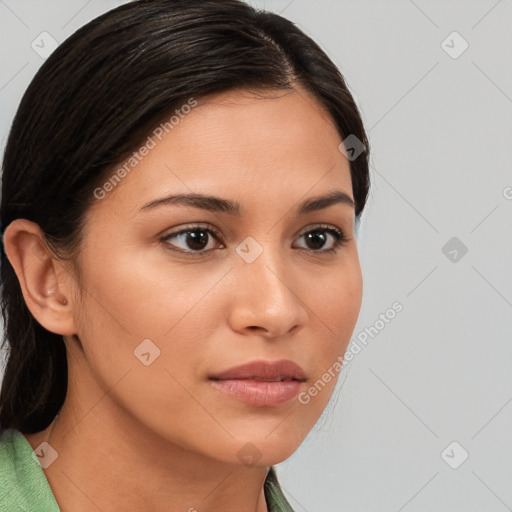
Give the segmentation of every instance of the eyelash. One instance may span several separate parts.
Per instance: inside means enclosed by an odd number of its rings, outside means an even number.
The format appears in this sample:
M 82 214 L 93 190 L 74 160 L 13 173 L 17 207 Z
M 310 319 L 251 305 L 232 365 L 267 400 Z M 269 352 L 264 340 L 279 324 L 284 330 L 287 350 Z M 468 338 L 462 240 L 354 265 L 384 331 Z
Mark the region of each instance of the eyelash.
M 329 232 L 335 239 L 335 244 L 331 249 L 323 250 L 309 250 L 314 253 L 325 254 L 333 254 L 338 252 L 348 241 L 342 230 L 329 225 L 320 225 L 302 232 L 299 236 L 299 238 L 309 233 L 318 232 Z M 218 240 L 220 239 L 220 235 L 217 229 L 210 225 L 205 226 L 195 225 L 191 225 L 184 229 L 167 235 L 161 238 L 162 242 L 169 246 L 168 240 L 180 235 L 195 231 L 203 231 L 208 233 Z M 171 250 L 194 257 L 201 257 L 216 249 L 212 249 L 204 251 L 188 251 L 181 249 L 169 249 Z

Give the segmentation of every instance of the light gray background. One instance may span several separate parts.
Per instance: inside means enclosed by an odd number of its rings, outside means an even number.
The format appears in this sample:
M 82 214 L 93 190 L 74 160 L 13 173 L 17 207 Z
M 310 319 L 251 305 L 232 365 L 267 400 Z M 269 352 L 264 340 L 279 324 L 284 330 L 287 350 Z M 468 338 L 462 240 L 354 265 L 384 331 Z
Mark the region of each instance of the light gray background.
M 364 277 L 363 307 L 353 337 L 372 325 L 397 300 L 404 308 L 363 347 L 340 377 L 340 386 L 325 414 L 295 455 L 277 467 L 282 486 L 297 512 L 352 511 L 429 511 L 500 512 L 512 509 L 512 379 L 512 269 L 512 1 L 312 0 L 252 0 L 251 4 L 279 13 L 295 22 L 323 47 L 345 76 L 361 110 L 371 143 L 372 191 L 358 241 Z M 0 0 L 0 92 L 2 145 L 23 92 L 43 61 L 30 44 L 44 30 L 60 42 L 94 17 L 124 2 L 108 0 Z M 469 249 L 465 255 L 456 247 L 442 252 L 442 247 L 454 236 Z M 447 464 L 459 464 L 464 450 L 470 455 L 456 470 Z M 459 56 L 464 41 L 470 46 Z M 455 440 L 458 445 L 443 452 Z

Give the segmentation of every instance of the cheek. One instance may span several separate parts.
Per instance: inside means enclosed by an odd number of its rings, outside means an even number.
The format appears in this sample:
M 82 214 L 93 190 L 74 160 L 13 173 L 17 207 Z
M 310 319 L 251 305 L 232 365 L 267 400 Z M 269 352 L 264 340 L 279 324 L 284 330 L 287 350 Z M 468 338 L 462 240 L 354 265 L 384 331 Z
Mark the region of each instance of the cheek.
M 341 365 L 343 356 L 352 336 L 359 315 L 362 298 L 362 279 L 361 270 L 357 259 L 352 259 L 341 268 L 336 268 L 321 284 L 311 288 L 308 294 L 308 305 L 311 309 L 311 314 L 317 325 L 312 330 L 318 333 L 315 339 L 315 371 L 308 388 L 299 400 L 302 405 L 310 407 L 318 416 L 326 406 L 333 391 L 341 371 Z
M 101 256 L 97 251 L 88 256 L 88 261 L 98 261 L 102 262 L 85 268 L 87 288 L 85 298 L 88 303 L 88 317 L 93 318 L 98 332 L 118 333 L 125 338 L 128 337 L 133 341 L 149 338 L 161 339 L 185 318 L 207 292 L 215 276 L 202 276 L 195 272 L 182 272 L 179 267 L 166 264 L 162 260 L 152 261 L 153 251 L 141 251 L 125 248 Z M 87 328 L 87 318 L 83 327 Z
M 324 274 L 323 278 L 316 282 L 315 286 L 311 286 L 303 293 L 307 300 L 306 304 L 311 310 L 313 318 L 317 318 L 319 324 L 319 329 L 327 333 L 323 338 L 326 342 L 321 346 L 325 347 L 325 351 L 332 356 L 332 351 L 338 351 L 347 345 L 352 334 L 360 311 L 362 296 L 362 278 L 360 266 L 357 258 L 352 258 L 338 267 L 334 268 L 332 272 Z
M 201 365 L 202 354 L 200 350 L 191 350 L 192 346 L 204 343 L 217 325 L 219 316 L 212 309 L 214 305 L 209 294 L 226 270 L 203 272 L 199 270 L 183 272 L 174 267 L 145 259 L 132 252 L 129 258 L 120 255 L 104 259 L 101 265 L 84 268 L 84 279 L 86 286 L 83 305 L 80 309 L 79 336 L 82 340 L 87 362 L 98 381 L 108 388 L 112 386 L 128 372 L 124 386 L 130 381 L 134 384 L 128 395 L 132 404 L 141 404 L 146 409 L 155 396 L 155 408 L 158 395 L 168 408 L 179 402 L 183 391 L 178 383 L 186 383 Z M 145 398 L 135 384 L 149 391 Z M 90 257 L 87 261 L 99 261 Z
M 173 309 L 171 301 L 168 307 L 155 307 L 160 292 L 140 297 L 127 294 L 128 290 L 112 276 L 108 283 L 97 283 L 86 297 L 80 334 L 84 348 L 86 363 L 79 371 L 92 374 L 92 389 L 97 385 L 104 391 L 108 390 L 108 398 L 103 405 L 109 408 L 109 414 L 123 422 L 134 417 L 152 430 L 188 448 L 193 448 L 187 433 L 197 430 L 199 422 L 214 428 L 210 417 L 198 403 L 192 399 L 189 393 L 191 373 L 200 366 L 198 359 L 201 355 L 199 351 L 190 349 L 190 342 L 197 334 L 189 320 L 178 322 L 183 316 L 183 306 L 178 304 Z M 165 339 L 157 334 L 172 329 Z M 175 422 L 176 417 L 182 418 L 179 424 Z M 128 413 L 127 417 L 114 415 Z M 90 394 L 91 390 L 84 390 L 84 394 Z

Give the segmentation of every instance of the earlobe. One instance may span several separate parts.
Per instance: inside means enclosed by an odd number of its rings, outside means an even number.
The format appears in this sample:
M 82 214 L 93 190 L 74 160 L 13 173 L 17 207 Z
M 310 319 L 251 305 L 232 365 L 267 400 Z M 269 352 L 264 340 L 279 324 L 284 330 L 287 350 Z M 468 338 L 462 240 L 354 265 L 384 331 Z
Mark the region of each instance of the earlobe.
M 65 272 L 63 265 L 53 256 L 45 241 L 44 235 L 36 223 L 23 219 L 16 219 L 6 229 L 4 235 L 4 247 L 8 259 L 14 269 L 19 281 L 23 296 L 28 308 L 36 320 L 49 331 L 63 335 L 74 335 L 76 331 L 72 307 L 69 298 L 71 294 L 70 284 L 71 276 Z

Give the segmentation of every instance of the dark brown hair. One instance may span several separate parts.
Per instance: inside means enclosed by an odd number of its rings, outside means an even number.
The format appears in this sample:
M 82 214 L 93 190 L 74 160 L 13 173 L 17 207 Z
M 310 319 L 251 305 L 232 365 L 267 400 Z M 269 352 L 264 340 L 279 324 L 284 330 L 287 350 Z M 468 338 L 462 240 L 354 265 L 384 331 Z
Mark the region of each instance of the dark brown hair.
M 354 134 L 366 147 L 366 151 L 350 162 L 356 218 L 363 212 L 369 189 L 369 145 L 358 109 L 341 73 L 318 45 L 292 22 L 276 14 L 258 10 L 239 0 L 138 0 L 114 9 L 86 24 L 61 44 L 43 64 L 25 92 L 11 127 L 3 161 L 0 232 L 15 219 L 24 218 L 37 223 L 44 233 L 49 246 L 68 255 L 79 249 L 85 214 L 95 199 L 93 192 L 109 175 L 110 169 L 138 147 L 153 127 L 189 99 L 234 89 L 269 90 L 291 90 L 300 87 L 310 92 L 333 118 L 342 139 Z M 1 303 L 5 329 L 3 345 L 8 356 L 0 395 L 0 428 L 14 428 L 26 434 L 41 431 L 52 422 L 65 400 L 68 382 L 66 351 L 63 337 L 45 329 L 35 320 L 26 306 L 16 274 L 2 249 L 1 254 Z

